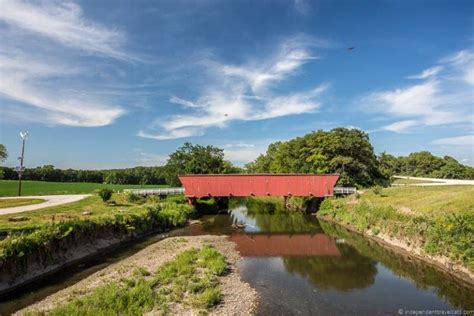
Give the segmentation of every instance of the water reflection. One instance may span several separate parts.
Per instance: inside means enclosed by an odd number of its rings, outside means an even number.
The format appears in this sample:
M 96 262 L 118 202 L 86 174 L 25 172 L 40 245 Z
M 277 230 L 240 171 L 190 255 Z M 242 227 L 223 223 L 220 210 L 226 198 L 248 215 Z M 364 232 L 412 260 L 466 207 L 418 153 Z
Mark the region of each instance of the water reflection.
M 300 314 L 305 315 L 349 314 L 397 314 L 398 309 L 439 309 L 444 310 L 461 308 L 474 310 L 473 289 L 461 284 L 435 269 L 419 261 L 404 257 L 363 238 L 348 232 L 339 227 L 319 222 L 316 217 L 294 213 L 287 213 L 282 207 L 251 202 L 246 205 L 241 203 L 234 204 L 228 214 L 203 217 L 201 225 L 193 225 L 187 230 L 191 234 L 227 234 L 243 257 L 238 264 L 242 277 L 259 291 L 261 299 L 259 314 L 266 315 Z
M 296 273 L 308 279 L 316 288 L 327 289 L 348 290 L 364 288 L 368 287 L 373 284 L 377 273 L 376 262 L 368 257 L 361 255 L 353 248 L 347 245 L 338 245 L 340 257 L 319 257 L 299 258 L 287 257 L 283 258 L 283 262 L 287 271 L 291 273 Z
M 234 233 L 228 238 L 237 244 L 236 248 L 242 256 L 261 256 L 265 257 L 276 256 L 292 257 L 323 256 L 340 256 L 340 252 L 336 245 L 335 239 L 323 234 L 299 234 L 295 235 L 285 234 L 252 234 Z

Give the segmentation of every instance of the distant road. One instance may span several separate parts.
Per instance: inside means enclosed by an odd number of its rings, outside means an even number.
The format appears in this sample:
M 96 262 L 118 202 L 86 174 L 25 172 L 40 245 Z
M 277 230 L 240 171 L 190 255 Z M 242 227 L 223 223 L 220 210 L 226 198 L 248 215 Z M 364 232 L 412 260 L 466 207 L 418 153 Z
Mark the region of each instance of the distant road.
M 407 186 L 405 185 L 414 186 L 435 186 L 458 185 L 474 185 L 474 180 L 449 179 L 429 178 L 420 177 L 400 176 L 394 176 L 394 178 L 403 179 L 415 180 L 422 181 L 428 181 L 425 183 L 421 183 L 423 182 L 418 183 L 402 184 L 393 184 L 393 186 Z
M 82 194 L 78 195 L 52 195 L 32 196 L 10 197 L 4 197 L 0 198 L 1 199 L 42 199 L 46 201 L 38 204 L 37 204 L 5 208 L 0 209 L 0 215 L 10 214 L 17 213 L 39 209 L 49 207 L 75 202 L 83 199 L 92 195 L 88 194 Z

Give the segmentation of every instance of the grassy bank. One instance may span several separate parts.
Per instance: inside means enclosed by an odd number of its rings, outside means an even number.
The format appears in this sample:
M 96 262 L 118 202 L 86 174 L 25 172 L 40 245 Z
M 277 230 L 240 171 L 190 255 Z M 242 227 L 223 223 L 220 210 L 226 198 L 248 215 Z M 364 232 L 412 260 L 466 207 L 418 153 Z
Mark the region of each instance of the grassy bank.
M 133 202 L 124 194 L 115 195 L 112 202 L 105 203 L 95 196 L 75 203 L 28 212 L 23 212 L 24 221 L 14 222 L 8 220 L 14 215 L 6 215 L 0 216 L 0 230 L 4 238 L 0 242 L 0 261 L 2 275 L 10 277 L 14 281 L 16 277 L 30 273 L 29 270 L 33 265 L 37 271 L 39 266 L 46 268 L 50 266 L 60 264 L 70 256 L 77 256 L 79 249 L 86 247 L 100 247 L 100 240 L 128 240 L 155 231 L 161 231 L 185 224 L 189 218 L 196 214 L 194 208 L 188 205 L 184 197 L 172 197 L 162 200 L 152 198 Z
M 112 184 L 90 183 L 80 183 L 56 182 L 34 181 L 22 181 L 22 194 L 26 196 L 31 195 L 46 195 L 69 194 L 82 194 L 93 193 L 93 192 L 104 188 L 108 188 L 117 191 L 122 191 L 123 189 L 146 188 L 152 188 L 167 187 L 167 185 L 124 185 Z M 10 180 L 0 180 L 0 197 L 5 196 L 16 196 L 18 188 L 18 181 Z
M 474 188 L 466 186 L 452 186 L 448 187 L 402 187 L 386 188 L 381 191 L 373 190 L 359 196 L 352 196 L 344 198 L 328 199 L 323 202 L 317 216 L 323 219 L 327 218 L 341 224 L 349 226 L 362 233 L 381 236 L 384 240 L 388 238 L 400 241 L 410 247 L 416 248 L 429 255 L 436 255 L 448 257 L 450 262 L 467 268 L 470 272 L 474 272 L 474 211 Z
M 45 201 L 46 200 L 40 199 L 0 199 L 0 209 L 2 208 L 6 208 L 13 207 L 29 205 L 41 203 Z
M 204 313 L 220 302 L 222 298 L 219 277 L 227 271 L 227 264 L 224 256 L 212 247 L 206 246 L 200 250 L 192 249 L 181 252 L 172 260 L 159 267 L 157 271 L 151 272 L 142 267 L 135 268 L 134 276 L 106 284 L 83 296 L 74 298 L 65 304 L 56 307 L 48 311 L 48 315 L 73 315 L 139 315 L 150 312 L 162 314 L 168 313 L 173 304 L 181 304 L 192 307 L 197 313 Z M 42 315 L 42 312 L 31 312 L 32 315 Z

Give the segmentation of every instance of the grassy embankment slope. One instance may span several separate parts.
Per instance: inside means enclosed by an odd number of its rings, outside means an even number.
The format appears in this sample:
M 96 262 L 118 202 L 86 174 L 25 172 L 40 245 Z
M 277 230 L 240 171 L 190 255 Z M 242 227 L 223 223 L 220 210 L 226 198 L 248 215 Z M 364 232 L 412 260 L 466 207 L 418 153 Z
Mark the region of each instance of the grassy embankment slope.
M 420 250 L 422 254 L 449 257 L 449 264 L 458 264 L 468 270 L 472 275 L 474 268 L 474 186 L 439 186 L 435 187 L 396 187 L 386 188 L 379 192 L 369 191 L 362 195 L 328 199 L 324 201 L 317 216 L 322 219 L 328 219 L 350 227 L 362 233 L 378 236 L 385 240 L 398 241 L 409 247 Z
M 0 209 L 5 208 L 23 206 L 41 203 L 45 201 L 46 200 L 40 199 L 28 199 L 24 198 L 26 199 L 0 199 Z
M 56 182 L 34 181 L 22 181 L 22 195 L 26 196 L 31 195 L 46 195 L 69 194 L 83 194 L 92 193 L 97 190 L 108 188 L 117 191 L 121 191 L 125 189 L 152 188 L 169 187 L 166 185 L 130 185 L 108 184 L 95 183 L 67 182 Z M 0 197 L 15 196 L 17 195 L 18 185 L 18 181 L 10 180 L 0 180 Z
M 63 250 L 95 243 L 99 238 L 116 238 L 120 239 L 142 235 L 156 230 L 160 231 L 177 226 L 184 225 L 195 212 L 194 208 L 188 205 L 186 199 L 181 196 L 172 197 L 162 200 L 152 198 L 144 200 L 131 199 L 125 194 L 114 194 L 112 201 L 105 203 L 96 195 L 74 203 L 27 212 L 20 213 L 26 220 L 18 222 L 9 220 L 17 214 L 4 215 L 0 216 L 0 231 L 4 239 L 0 240 L 0 259 L 3 269 L 10 267 L 14 269 L 27 265 L 33 259 L 41 261 L 42 266 L 47 266 L 56 260 L 55 256 L 60 256 Z

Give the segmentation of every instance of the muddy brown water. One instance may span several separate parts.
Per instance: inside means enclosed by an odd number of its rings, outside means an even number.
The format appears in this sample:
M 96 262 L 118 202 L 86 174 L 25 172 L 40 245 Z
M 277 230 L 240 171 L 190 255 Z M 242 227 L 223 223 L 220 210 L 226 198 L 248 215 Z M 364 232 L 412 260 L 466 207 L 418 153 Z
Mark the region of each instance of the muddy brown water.
M 64 272 L 32 285 L 0 303 L 0 314 L 5 315 L 35 302 L 71 284 L 112 263 L 131 255 L 141 249 L 168 236 L 212 234 L 226 234 L 235 243 L 242 257 L 237 264 L 241 277 L 258 291 L 260 298 L 257 315 L 402 315 L 441 312 L 474 314 L 474 289 L 418 260 L 398 254 L 358 235 L 349 232 L 338 226 L 318 221 L 315 216 L 284 212 L 274 209 L 261 209 L 257 206 L 235 203 L 226 214 L 202 216 L 201 222 L 169 233 L 153 236 L 133 245 L 128 245 L 93 260 L 70 267 Z

